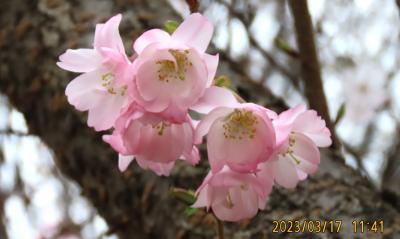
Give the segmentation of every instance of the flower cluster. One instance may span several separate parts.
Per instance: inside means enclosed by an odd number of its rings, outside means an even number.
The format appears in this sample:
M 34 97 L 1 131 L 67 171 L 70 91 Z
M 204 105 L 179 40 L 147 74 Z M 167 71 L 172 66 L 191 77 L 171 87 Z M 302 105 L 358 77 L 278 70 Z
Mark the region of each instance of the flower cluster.
M 318 147 L 326 147 L 331 144 L 330 133 L 323 120 L 312 110 L 306 110 L 302 104 L 278 115 L 269 109 L 250 103 L 240 103 L 230 90 L 213 85 L 219 59 L 218 55 L 210 55 L 204 52 L 209 44 L 213 31 L 213 25 L 200 14 L 196 13 L 191 15 L 171 34 L 159 29 L 148 30 L 135 40 L 133 47 L 135 54 L 131 57 L 127 56 L 118 29 L 122 15 L 116 15 L 105 23 L 96 25 L 93 49 L 68 50 L 60 56 L 59 66 L 65 70 L 82 73 L 67 85 L 66 92 L 69 102 L 79 111 L 88 111 L 88 125 L 98 131 L 113 129 L 113 133 L 102 137 L 119 155 L 119 169 L 123 172 L 134 159 L 141 168 L 153 170 L 158 175 L 168 176 L 178 158 L 194 165 L 201 160 L 196 145 L 202 143 L 203 137 L 207 135 L 208 158 L 211 170 L 197 191 L 197 200 L 193 207 L 211 207 L 215 215 L 222 220 L 235 221 L 254 216 L 259 209 L 263 209 L 274 183 L 287 188 L 294 188 L 298 182 L 317 170 L 320 159 Z M 199 121 L 192 119 L 190 112 L 196 112 L 204 117 Z

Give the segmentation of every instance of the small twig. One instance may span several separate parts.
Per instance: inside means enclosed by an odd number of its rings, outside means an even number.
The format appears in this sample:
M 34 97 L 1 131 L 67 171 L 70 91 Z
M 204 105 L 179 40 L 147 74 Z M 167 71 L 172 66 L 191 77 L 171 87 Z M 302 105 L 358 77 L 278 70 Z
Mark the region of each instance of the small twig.
M 249 39 L 249 43 L 262 54 L 265 59 L 270 63 L 270 65 L 274 67 L 274 69 L 281 73 L 282 75 L 286 77 L 292 81 L 296 81 L 296 76 L 294 75 L 287 69 L 278 63 L 276 59 L 267 51 L 264 49 L 251 33 L 249 31 L 248 35 Z M 250 21 L 240 12 L 235 9 L 230 5 L 227 3 L 223 1 L 219 1 L 217 2 L 224 6 L 229 10 L 229 14 L 230 14 L 235 17 L 248 27 L 251 25 L 251 21 Z
M 374 182 L 373 181 L 365 167 L 362 161 L 363 161 L 363 157 L 364 155 L 359 152 L 351 146 L 345 142 L 342 142 L 343 145 L 345 150 L 354 157 L 355 160 L 358 168 L 368 179 L 370 182 Z
M 18 131 L 15 131 L 11 129 L 6 128 L 8 129 L 6 129 L 0 130 L 0 136 L 3 135 L 9 136 L 10 135 L 14 135 L 19 137 L 28 136 L 30 135 L 27 133 L 22 132 Z
M 217 226 L 218 236 L 219 239 L 223 239 L 225 238 L 224 235 L 224 226 L 222 221 L 217 218 L 216 217 L 217 222 Z
M 188 5 L 191 13 L 193 13 L 198 12 L 199 8 L 199 4 L 197 0 L 186 0 L 186 2 Z

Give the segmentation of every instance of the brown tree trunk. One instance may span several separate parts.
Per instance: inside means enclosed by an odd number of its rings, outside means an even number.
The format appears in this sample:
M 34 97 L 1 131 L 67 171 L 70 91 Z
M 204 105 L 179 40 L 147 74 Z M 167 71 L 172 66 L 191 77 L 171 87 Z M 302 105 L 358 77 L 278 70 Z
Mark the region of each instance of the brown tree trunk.
M 184 216 L 184 206 L 169 195 L 168 191 L 171 186 L 177 186 L 195 189 L 200 183 L 206 172 L 204 160 L 201 166 L 194 168 L 179 163 L 170 178 L 157 177 L 152 173 L 141 170 L 135 165 L 131 165 L 128 171 L 122 174 L 117 169 L 116 154 L 101 139 L 101 134 L 87 127 L 85 114 L 78 112 L 68 104 L 64 95 L 65 86 L 76 75 L 67 73 L 56 67 L 57 58 L 66 48 L 90 47 L 95 23 L 110 17 L 112 13 L 123 12 L 125 17 L 121 26 L 122 34 L 129 43 L 125 46 L 130 49 L 132 39 L 148 28 L 161 26 L 166 19 L 179 19 L 164 1 L 133 0 L 109 2 L 109 7 L 103 8 L 94 0 L 81 1 L 49 0 L 32 1 L 17 0 L 1 2 L 0 11 L 0 91 L 8 96 L 13 105 L 25 115 L 30 133 L 37 135 L 54 151 L 56 164 L 60 171 L 82 187 L 82 194 L 87 197 L 107 223 L 111 233 L 116 233 L 121 239 L 144 238 L 211 238 L 215 236 L 215 225 L 212 219 L 200 213 L 191 218 Z M 378 234 L 373 238 L 399 238 L 400 212 L 384 200 L 371 184 L 356 171 L 343 165 L 331 151 L 325 151 L 322 158 L 323 164 L 319 173 L 300 185 L 296 190 L 290 191 L 277 188 L 272 194 L 266 210 L 248 223 L 234 224 L 227 224 L 226 238 L 283 238 L 285 234 L 272 232 L 274 220 L 292 219 L 307 220 L 344 220 L 340 233 L 329 233 L 317 234 L 303 233 L 289 234 L 290 238 L 304 238 L 312 235 L 312 238 L 364 238 L 365 234 L 352 234 L 352 219 L 383 219 L 385 223 L 385 234 Z M 252 98 L 264 99 L 267 104 L 272 102 L 259 87 L 247 83 L 242 86 Z M 236 79 L 244 77 L 235 74 L 236 70 L 228 68 L 230 75 Z M 231 66 L 225 60 L 224 65 Z

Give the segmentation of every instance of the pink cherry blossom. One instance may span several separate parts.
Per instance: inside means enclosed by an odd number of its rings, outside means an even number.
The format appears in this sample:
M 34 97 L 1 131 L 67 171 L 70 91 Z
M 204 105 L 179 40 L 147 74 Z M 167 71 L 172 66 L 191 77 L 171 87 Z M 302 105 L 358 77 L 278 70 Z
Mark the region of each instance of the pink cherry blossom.
M 346 85 L 343 88 L 343 94 L 346 101 L 346 115 L 354 122 L 361 123 L 365 123 L 372 119 L 376 114 L 377 110 L 387 101 L 388 90 L 385 88 L 386 76 L 384 69 L 378 64 L 376 62 L 365 60 L 355 67 L 345 70 L 343 76 L 343 83 Z
M 132 103 L 121 115 L 117 120 L 115 125 L 115 129 L 112 135 L 106 135 L 102 138 L 113 147 L 117 151 L 121 154 L 119 161 L 119 167 L 121 171 L 125 170 L 134 157 L 141 168 L 150 169 L 160 175 L 168 175 L 177 159 L 182 158 L 195 165 L 199 160 L 199 154 L 197 149 L 194 145 L 194 129 L 191 120 L 188 116 L 186 122 L 177 124 L 168 121 L 164 119 L 158 114 L 146 112 L 142 110 L 140 106 Z
M 95 128 L 98 131 L 107 129 L 111 127 L 119 115 L 122 108 L 127 102 L 127 86 L 129 82 L 133 80 L 133 74 L 129 66 L 131 64 L 126 55 L 122 41 L 118 29 L 122 16 L 119 14 L 109 19 L 105 24 L 97 24 L 95 33 L 93 49 L 69 49 L 63 54 L 59 58 L 58 66 L 66 70 L 74 72 L 83 73 L 70 82 L 67 87 L 65 92 L 68 98 L 69 103 L 75 106 L 76 109 L 82 111 L 88 111 L 88 125 Z
M 209 161 L 213 173 L 215 173 L 222 169 L 224 165 L 228 165 L 233 170 L 240 172 L 248 172 L 256 170 L 258 164 L 269 159 L 274 149 L 275 143 L 275 133 L 269 115 L 268 110 L 260 106 L 249 103 L 244 104 L 237 104 L 231 107 L 217 107 L 201 120 L 196 129 L 195 143 L 201 143 L 203 136 L 207 134 L 207 145 Z
M 197 198 L 195 204 L 191 206 L 197 208 L 202 207 L 211 208 L 218 219 L 225 221 L 237 221 L 250 218 L 255 216 L 259 209 L 264 209 L 267 198 L 271 191 L 273 183 L 271 178 L 265 177 L 261 179 L 250 173 L 240 173 L 230 170 L 226 165 L 222 170 L 216 173 L 209 172 L 202 184 L 196 192 Z
M 259 169 L 265 174 L 272 175 L 276 183 L 287 188 L 294 188 L 300 180 L 304 180 L 308 175 L 316 172 L 320 161 L 320 153 L 317 147 L 328 147 L 331 143 L 330 132 L 323 119 L 317 115 L 316 111 L 312 110 L 306 110 L 304 105 L 300 105 L 282 113 L 272 121 L 276 131 L 277 139 L 277 146 L 272 160 L 259 165 Z
M 218 64 L 218 55 L 213 56 L 205 53 L 213 32 L 213 25 L 199 13 L 195 13 L 186 18 L 184 22 L 180 25 L 172 35 L 160 29 L 153 29 L 145 32 L 134 42 L 134 49 L 137 55 L 134 65 L 136 76 L 135 83 L 132 87 L 132 97 L 147 111 L 155 113 L 159 113 L 175 122 L 181 122 L 185 121 L 187 110 L 196 104 L 200 98 L 204 95 L 207 88 L 211 86 Z

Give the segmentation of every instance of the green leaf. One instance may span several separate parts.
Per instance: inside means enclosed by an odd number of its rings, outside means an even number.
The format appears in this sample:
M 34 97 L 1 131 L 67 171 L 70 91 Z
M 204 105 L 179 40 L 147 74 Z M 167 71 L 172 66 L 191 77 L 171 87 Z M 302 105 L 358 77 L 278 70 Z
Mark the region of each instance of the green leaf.
M 222 76 L 219 76 L 215 78 L 214 79 L 214 85 L 220 87 L 230 88 L 232 84 L 231 85 L 231 81 L 229 77 L 224 75 L 220 75 Z
M 188 205 L 191 205 L 195 203 L 196 199 L 195 193 L 193 190 L 189 190 L 180 188 L 172 188 L 170 191 L 172 195 L 173 196 L 177 199 Z
M 175 21 L 171 20 L 167 20 L 164 24 L 164 28 L 168 33 L 172 35 L 179 25 L 179 23 Z
M 337 125 L 341 120 L 345 114 L 346 108 L 344 101 L 339 108 L 338 110 L 334 124 L 335 125 Z
M 185 210 L 185 215 L 188 217 L 190 217 L 194 215 L 198 210 L 198 208 L 187 207 Z
M 297 58 L 299 55 L 299 53 L 291 46 L 285 41 L 282 39 L 278 37 L 274 39 L 274 42 L 276 47 L 278 48 L 287 54 L 293 57 Z

